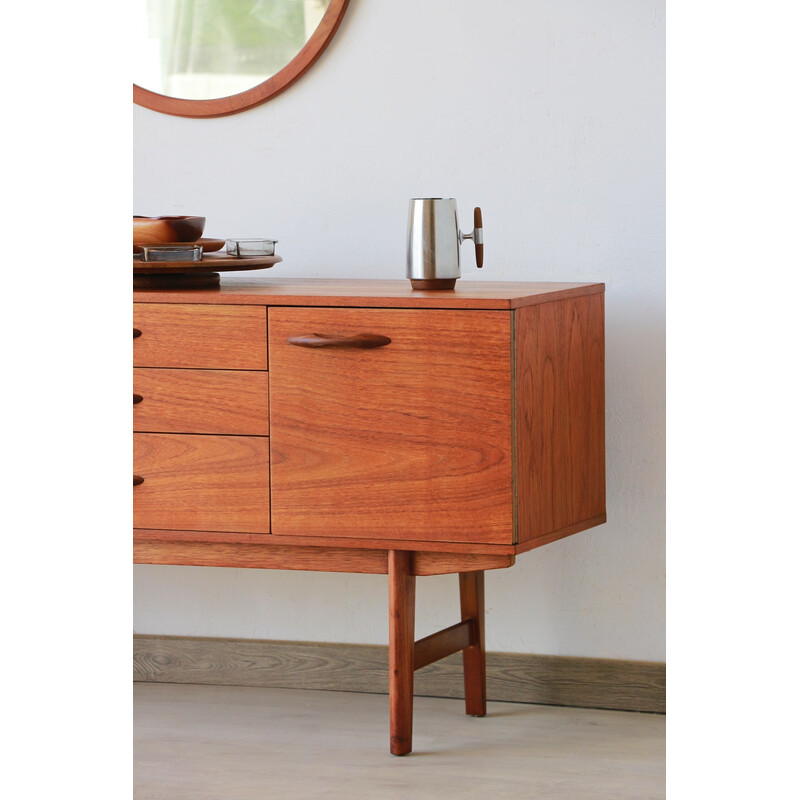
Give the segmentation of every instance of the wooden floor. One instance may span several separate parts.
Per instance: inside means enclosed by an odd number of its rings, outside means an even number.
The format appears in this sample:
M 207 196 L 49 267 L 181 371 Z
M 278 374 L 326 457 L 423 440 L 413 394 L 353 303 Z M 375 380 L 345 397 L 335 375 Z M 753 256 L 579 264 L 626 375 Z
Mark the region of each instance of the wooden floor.
M 138 683 L 134 685 L 134 800 L 248 800 L 329 798 L 382 800 L 392 798 L 558 798 L 608 800 L 659 798 L 665 797 L 665 717 L 660 715 L 490 702 L 487 718 L 466 717 L 461 700 L 416 697 L 414 707 L 414 753 L 399 758 L 388 754 L 388 697 L 384 695 L 242 687 Z

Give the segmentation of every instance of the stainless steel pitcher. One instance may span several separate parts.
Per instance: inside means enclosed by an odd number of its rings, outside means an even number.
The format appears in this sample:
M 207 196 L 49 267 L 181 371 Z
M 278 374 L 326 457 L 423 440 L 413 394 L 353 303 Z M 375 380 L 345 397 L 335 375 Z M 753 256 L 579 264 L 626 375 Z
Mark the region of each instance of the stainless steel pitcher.
M 409 211 L 406 277 L 410 279 L 414 289 L 452 289 L 460 275 L 460 245 L 465 240 L 472 240 L 475 245 L 477 267 L 483 267 L 483 234 L 481 208 L 474 208 L 474 230 L 470 233 L 462 233 L 459 228 L 455 198 L 412 198 L 410 202 Z

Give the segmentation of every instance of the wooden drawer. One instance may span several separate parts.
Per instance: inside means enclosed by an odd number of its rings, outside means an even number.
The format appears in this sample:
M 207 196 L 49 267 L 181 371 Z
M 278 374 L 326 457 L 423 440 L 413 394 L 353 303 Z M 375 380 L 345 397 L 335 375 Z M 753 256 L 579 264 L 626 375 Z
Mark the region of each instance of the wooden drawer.
M 510 312 L 501 311 L 269 308 L 272 493 L 272 531 L 279 535 L 298 534 L 508 544 L 513 543 L 512 342 Z M 349 346 L 311 347 L 291 345 L 287 339 L 318 334 L 349 337 L 369 333 L 391 338 L 389 345 L 360 350 Z
M 254 370 L 267 370 L 267 343 L 266 308 L 258 306 L 135 303 L 133 315 L 134 338 L 133 342 L 134 366 Z
M 145 368 L 134 368 L 133 387 L 134 396 L 133 415 L 134 430 L 142 432 L 166 432 L 268 435 L 268 373 L 261 371 L 206 370 L 186 369 Z
M 133 514 L 135 528 L 142 528 L 259 533 L 269 533 L 269 441 L 267 437 L 138 433 L 134 437 L 134 483 L 140 477 L 144 481 L 134 487 Z

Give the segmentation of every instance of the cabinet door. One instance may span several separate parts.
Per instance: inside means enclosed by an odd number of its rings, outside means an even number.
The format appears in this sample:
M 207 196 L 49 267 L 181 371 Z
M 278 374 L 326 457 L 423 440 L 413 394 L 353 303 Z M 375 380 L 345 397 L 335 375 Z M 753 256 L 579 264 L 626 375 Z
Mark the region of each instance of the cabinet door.
M 268 441 L 267 437 L 137 433 L 134 437 L 134 464 L 133 515 L 135 528 L 263 533 L 269 533 L 269 462 Z
M 500 311 L 269 308 L 270 439 L 272 532 L 284 535 L 319 535 L 463 542 L 511 543 L 513 539 L 512 490 L 512 365 L 510 312 Z M 364 350 L 345 340 L 360 334 L 375 334 L 391 339 L 389 344 Z M 288 340 L 316 335 L 332 345 L 319 347 L 298 346 Z

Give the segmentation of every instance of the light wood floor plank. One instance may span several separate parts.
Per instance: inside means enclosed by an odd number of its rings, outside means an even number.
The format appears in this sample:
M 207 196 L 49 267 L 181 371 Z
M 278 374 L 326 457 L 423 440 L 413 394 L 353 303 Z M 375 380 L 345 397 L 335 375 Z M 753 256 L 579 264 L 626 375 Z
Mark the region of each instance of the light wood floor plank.
M 440 698 L 415 697 L 413 754 L 400 758 L 388 754 L 388 701 L 385 695 L 247 687 L 141 683 L 134 685 L 134 800 L 267 800 L 271 798 L 388 799 L 468 797 L 485 798 L 655 799 L 665 797 L 665 716 L 651 714 L 491 702 L 485 719 L 465 716 L 462 701 Z

